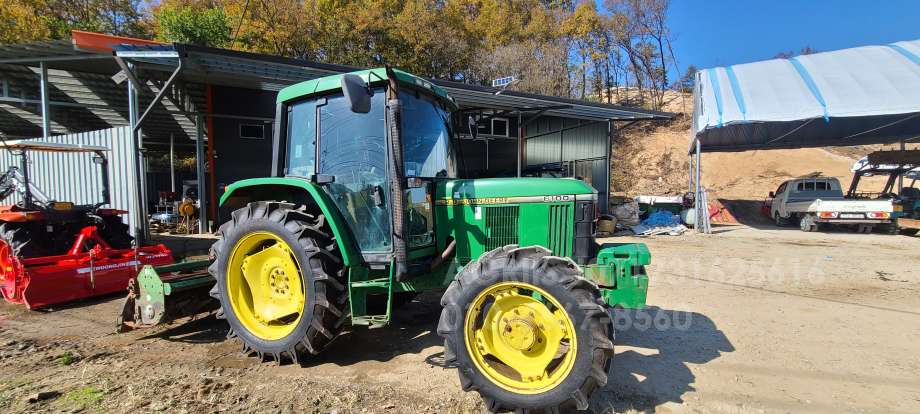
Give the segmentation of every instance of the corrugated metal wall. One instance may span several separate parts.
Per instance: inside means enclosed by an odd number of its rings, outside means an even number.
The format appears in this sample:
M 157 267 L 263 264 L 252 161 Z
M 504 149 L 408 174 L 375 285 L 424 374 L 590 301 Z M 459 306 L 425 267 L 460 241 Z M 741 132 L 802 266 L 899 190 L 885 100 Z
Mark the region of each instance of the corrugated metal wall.
M 601 213 L 606 213 L 608 209 L 607 184 L 607 146 L 608 126 L 606 122 L 593 122 L 567 118 L 542 117 L 527 126 L 526 134 L 528 138 L 526 142 L 526 165 L 531 166 L 564 162 L 568 176 L 580 177 L 597 189 Z M 553 132 L 565 128 L 573 128 L 560 132 Z M 580 123 L 585 125 L 579 127 Z
M 527 126 L 526 135 L 533 138 L 527 139 L 526 148 L 527 165 L 536 165 L 566 161 L 606 157 L 607 135 L 607 126 L 606 122 L 594 123 L 573 119 L 550 117 L 543 117 Z M 551 133 L 542 135 L 548 132 L 577 126 L 581 122 L 584 126 L 560 132 Z
M 99 166 L 93 163 L 91 153 L 72 153 L 29 152 L 30 163 L 29 168 L 31 181 L 52 199 L 74 202 L 76 204 L 93 204 L 102 200 L 101 193 L 102 187 Z M 125 219 L 134 235 L 134 214 L 137 210 L 135 198 L 137 181 L 134 166 L 134 148 L 130 127 L 115 128 L 75 134 L 50 137 L 47 142 L 90 145 L 106 147 L 111 150 L 107 153 L 111 202 L 108 207 L 130 211 Z M 0 158 L 0 170 L 5 171 L 11 165 L 20 166 L 20 158 L 3 149 Z M 20 201 L 21 197 L 18 193 L 1 202 L 7 204 Z

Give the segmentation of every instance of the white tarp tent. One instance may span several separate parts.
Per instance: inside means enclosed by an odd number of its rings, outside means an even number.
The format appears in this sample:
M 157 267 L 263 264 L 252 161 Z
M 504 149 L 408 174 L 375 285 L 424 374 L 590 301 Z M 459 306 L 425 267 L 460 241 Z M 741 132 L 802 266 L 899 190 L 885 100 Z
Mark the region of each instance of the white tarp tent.
M 695 85 L 693 127 L 702 151 L 740 151 L 758 149 L 840 146 L 907 141 L 920 138 L 920 39 L 879 46 L 869 46 L 815 54 L 707 69 L 697 72 Z

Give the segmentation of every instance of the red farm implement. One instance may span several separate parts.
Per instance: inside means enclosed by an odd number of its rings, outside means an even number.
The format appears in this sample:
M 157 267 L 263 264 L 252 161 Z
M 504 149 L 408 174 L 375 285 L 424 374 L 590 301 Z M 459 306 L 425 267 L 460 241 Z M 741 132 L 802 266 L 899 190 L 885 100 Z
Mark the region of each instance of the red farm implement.
M 120 217 L 125 211 L 100 207 L 109 203 L 107 164 L 104 154 L 105 148 L 22 141 L 7 141 L 0 146 L 21 158 L 20 167 L 12 167 L 0 177 L 0 199 L 5 199 L 17 191 L 22 199 L 13 205 L 0 205 L 0 292 L 5 300 L 26 305 L 30 310 L 90 297 L 124 291 L 129 282 L 144 265 L 164 265 L 174 263 L 169 249 L 162 245 L 134 247 L 127 226 Z M 94 204 L 80 205 L 51 199 L 30 181 L 28 152 L 94 153 L 92 160 L 101 167 L 102 201 Z

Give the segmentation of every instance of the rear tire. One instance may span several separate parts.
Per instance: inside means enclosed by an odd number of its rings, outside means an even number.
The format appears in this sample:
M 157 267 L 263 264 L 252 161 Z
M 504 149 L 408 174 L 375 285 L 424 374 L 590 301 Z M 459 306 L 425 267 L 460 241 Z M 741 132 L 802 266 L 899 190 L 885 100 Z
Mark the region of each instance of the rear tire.
M 47 255 L 47 252 L 35 243 L 32 239 L 33 235 L 29 228 L 15 223 L 2 223 L 0 226 L 0 239 L 9 245 L 13 254 L 22 259 L 38 257 Z
M 130 229 L 128 225 L 124 223 L 121 217 L 117 215 L 103 217 L 103 224 L 100 228 L 99 233 L 102 238 L 114 249 L 127 249 L 132 247 L 134 238 L 130 234 Z
M 814 216 L 810 214 L 806 214 L 801 217 L 800 223 L 800 229 L 805 232 L 814 232 L 818 230 L 818 224 L 815 220 Z
M 442 298 L 442 310 L 437 333 L 445 339 L 444 352 L 446 362 L 457 367 L 462 387 L 466 391 L 478 391 L 490 411 L 509 409 L 521 412 L 566 412 L 573 409 L 584 410 L 588 408 L 588 399 L 594 390 L 605 385 L 613 353 L 612 326 L 597 287 L 583 278 L 577 266 L 569 259 L 552 256 L 549 250 L 538 246 L 522 248 L 512 245 L 488 252 L 475 261 L 468 264 L 450 285 Z M 481 330 L 490 324 L 491 306 L 479 308 L 483 295 L 493 300 L 493 305 L 509 295 L 500 290 L 489 296 L 497 287 L 510 286 L 522 286 L 516 295 L 522 295 L 529 301 L 531 295 L 561 304 L 556 309 L 571 323 L 574 331 L 570 343 L 556 352 L 565 352 L 562 356 L 556 355 L 546 369 L 546 382 L 540 382 L 544 377 L 526 378 L 521 370 L 508 364 L 497 369 L 494 362 L 485 362 L 489 368 L 483 368 L 483 352 L 471 350 L 467 335 L 471 325 Z M 507 318 L 517 319 L 510 311 L 502 310 L 494 323 L 505 323 L 507 332 L 512 332 Z M 525 348 L 517 353 L 504 351 L 507 361 L 528 354 L 534 348 Z M 552 343 L 543 323 L 534 338 L 546 338 L 546 344 Z M 479 330 L 473 343 L 481 344 Z M 513 342 L 517 333 L 513 333 L 508 340 Z M 515 381 L 522 383 L 520 387 L 512 386 Z M 539 288 L 543 293 L 533 290 L 527 286 Z M 538 386 L 528 388 L 528 381 Z M 502 362 L 497 356 L 491 360 Z M 509 374 L 508 367 L 516 371 Z M 569 354 L 574 355 L 568 363 Z
M 319 354 L 341 331 L 346 318 L 346 303 L 345 274 L 335 241 L 323 215 L 309 213 L 306 206 L 275 202 L 254 202 L 232 213 L 232 219 L 220 227 L 218 234 L 220 238 L 212 247 L 212 255 L 215 259 L 208 269 L 217 282 L 210 295 L 221 302 L 217 317 L 228 321 L 230 328 L 228 338 L 238 337 L 243 345 L 243 353 L 247 355 L 255 354 L 262 360 L 270 358 L 280 363 L 285 361 L 298 362 L 302 356 Z M 300 286 L 304 301 L 296 323 L 290 323 L 291 332 L 280 338 L 268 338 L 250 330 L 240 319 L 251 321 L 253 315 L 240 315 L 246 310 L 241 306 L 239 310 L 233 307 L 228 290 L 228 264 L 238 244 L 245 238 L 255 233 L 272 235 L 289 247 L 291 255 L 299 267 L 299 282 L 290 284 Z
M 896 235 L 900 234 L 901 231 L 897 224 L 893 222 L 891 223 L 887 223 L 882 225 L 881 229 L 884 234 L 891 235 Z

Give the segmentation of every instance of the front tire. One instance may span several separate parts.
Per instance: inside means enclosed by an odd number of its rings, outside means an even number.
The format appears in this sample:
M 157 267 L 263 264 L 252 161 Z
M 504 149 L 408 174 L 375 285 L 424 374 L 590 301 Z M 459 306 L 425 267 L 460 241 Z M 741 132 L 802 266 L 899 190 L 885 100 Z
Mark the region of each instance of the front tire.
M 478 391 L 491 411 L 510 409 L 522 412 L 555 412 L 588 409 L 588 398 L 595 389 L 605 385 L 613 351 L 611 323 L 597 287 L 582 277 L 577 265 L 569 259 L 551 256 L 549 250 L 538 246 L 522 248 L 512 245 L 489 252 L 468 264 L 447 289 L 441 301 L 443 308 L 437 332 L 445 339 L 445 360 L 457 367 L 462 387 L 466 391 Z
M 218 234 L 221 238 L 212 247 L 213 263 L 208 269 L 217 282 L 210 295 L 221 302 L 218 318 L 226 319 L 231 327 L 227 338 L 237 337 L 243 343 L 243 354 L 255 354 L 261 359 L 271 358 L 280 363 L 286 360 L 298 362 L 301 356 L 318 354 L 340 333 L 346 317 L 345 304 L 347 297 L 344 285 L 344 272 L 335 242 L 322 214 L 310 214 L 305 206 L 274 202 L 254 202 L 232 213 L 232 219 L 220 227 Z
M 774 212 L 774 222 L 777 227 L 787 227 L 789 224 L 789 219 L 786 219 L 781 217 L 777 211 L 775 214 Z

